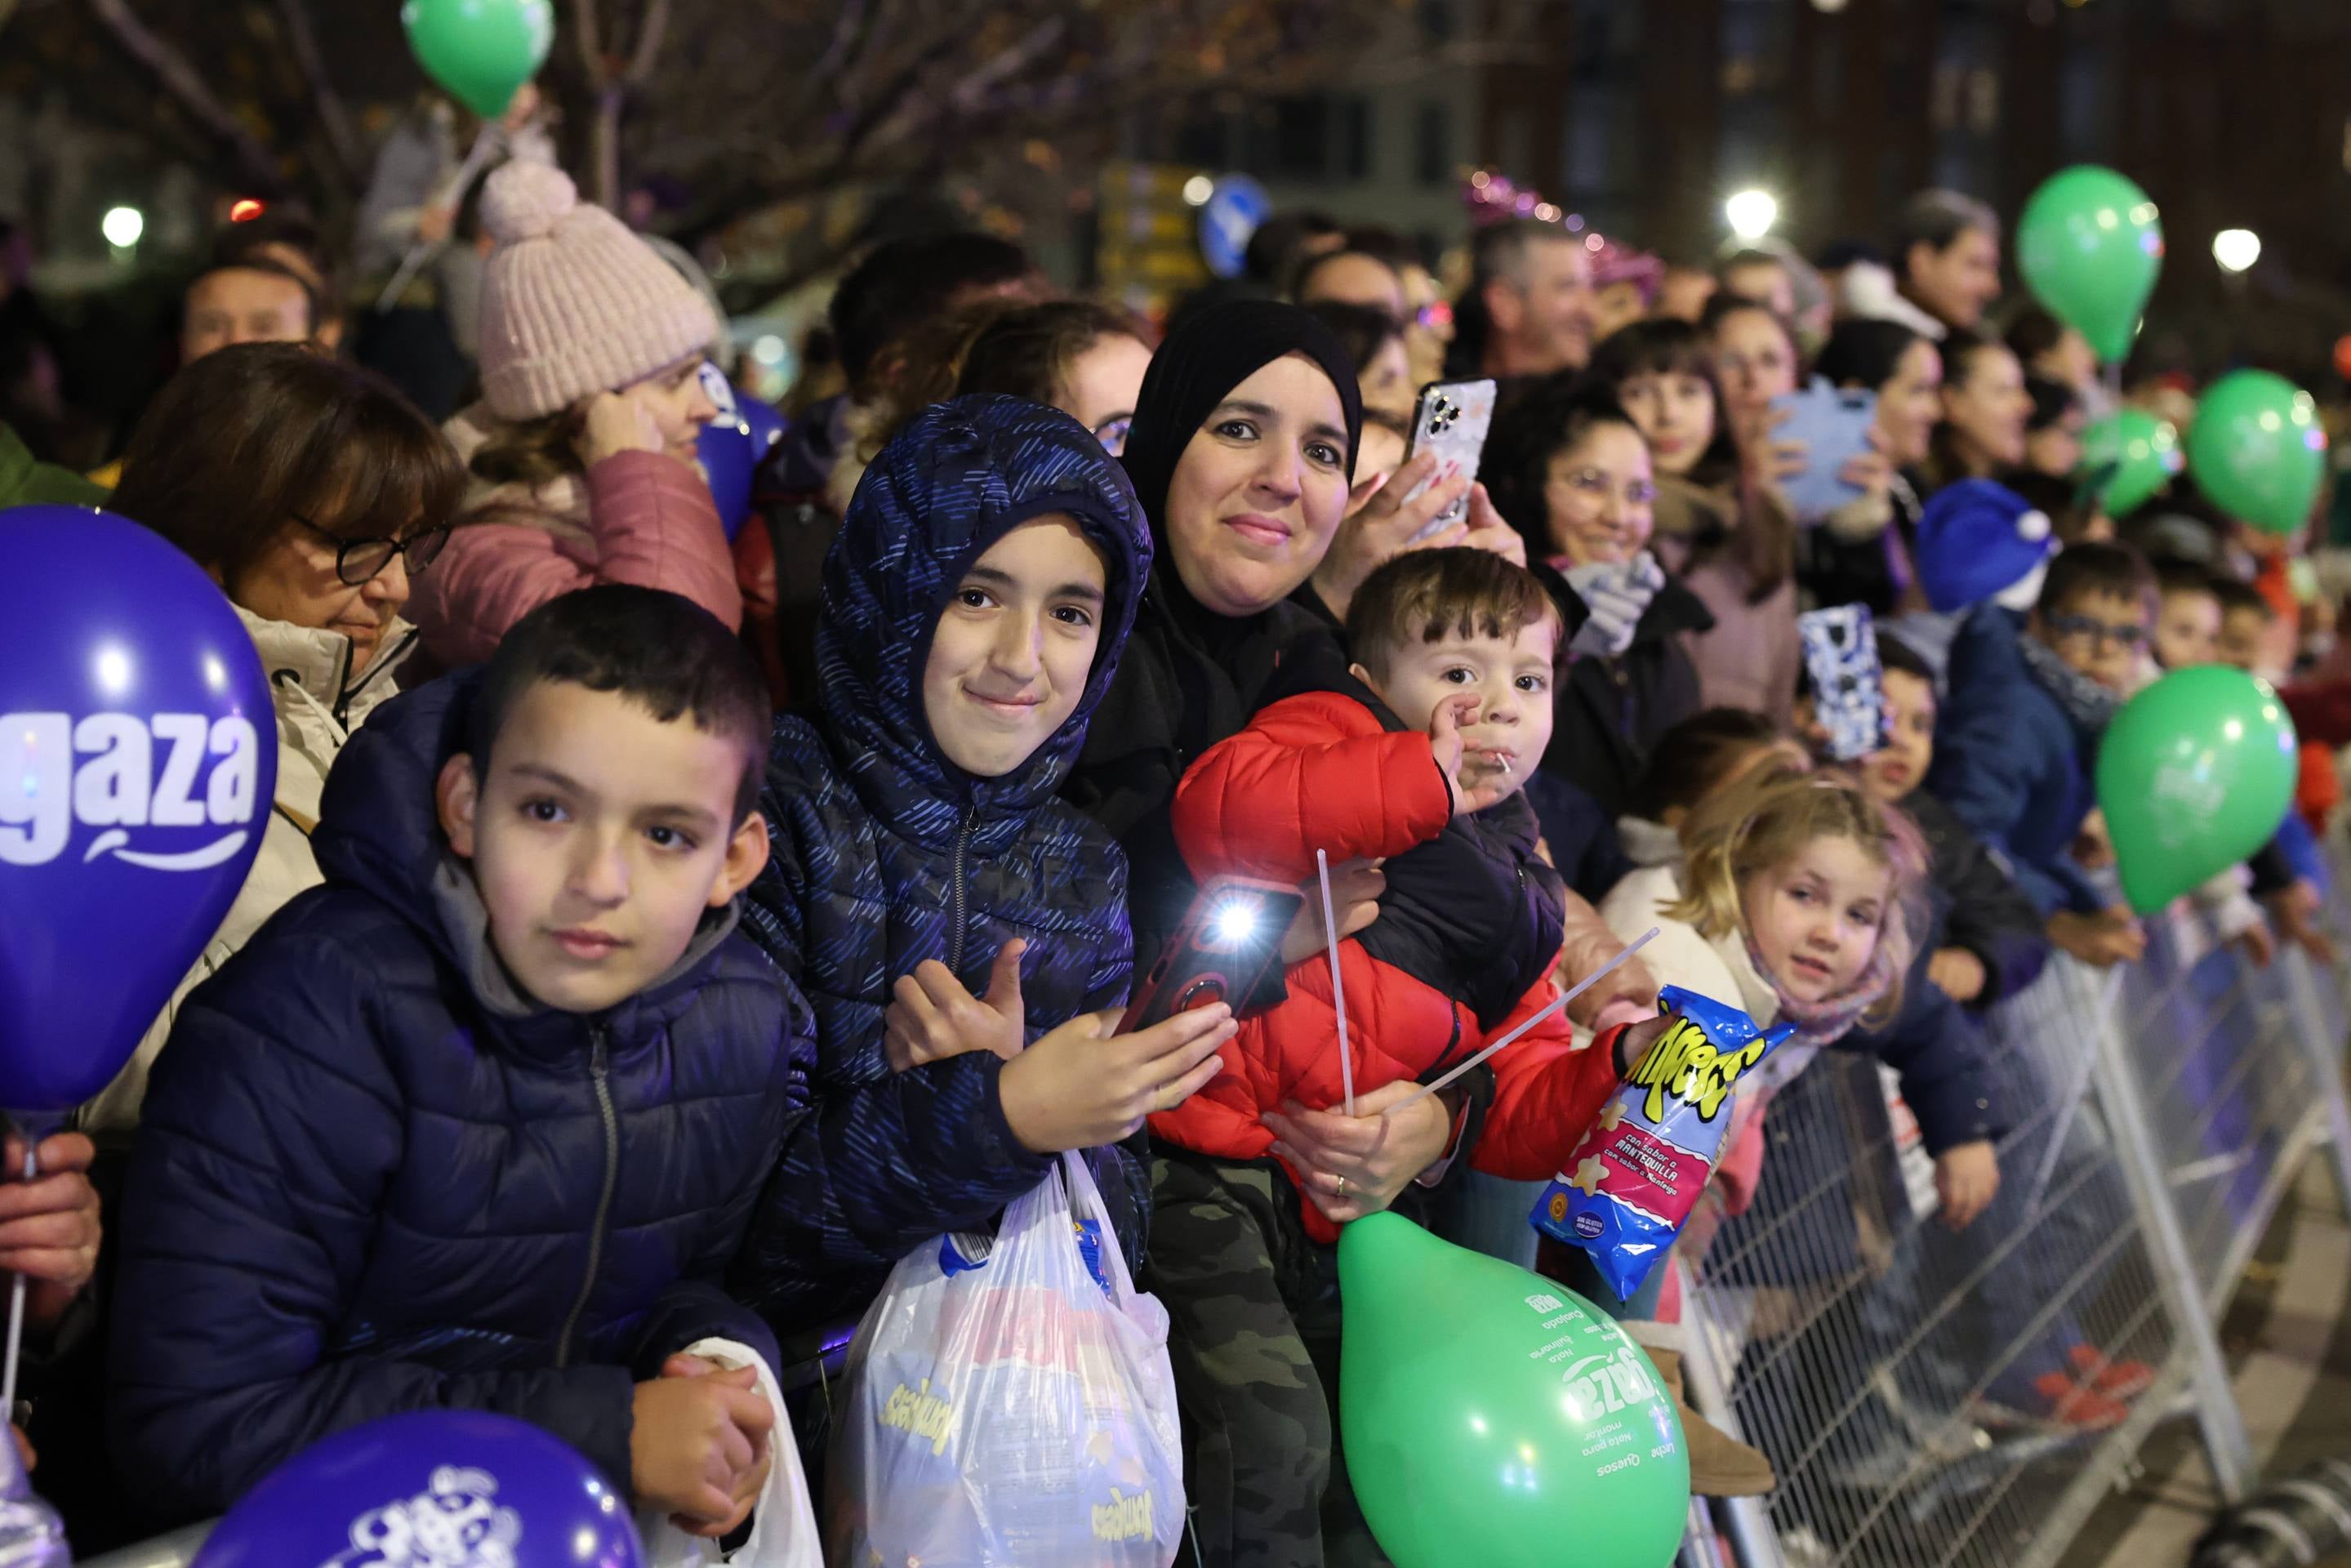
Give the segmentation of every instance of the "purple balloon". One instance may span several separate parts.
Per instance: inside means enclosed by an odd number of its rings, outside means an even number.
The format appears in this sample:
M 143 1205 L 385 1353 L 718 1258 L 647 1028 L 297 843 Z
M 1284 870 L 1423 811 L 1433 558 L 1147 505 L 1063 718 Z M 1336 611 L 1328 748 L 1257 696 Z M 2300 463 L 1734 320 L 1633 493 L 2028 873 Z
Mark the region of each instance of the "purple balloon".
M 0 512 L 0 1107 L 37 1113 L 60 1113 L 88 1099 L 112 1080 L 221 923 L 246 879 L 271 811 L 278 748 L 269 688 L 251 638 L 219 589 L 180 549 L 135 522 L 90 508 L 40 505 Z
M 190 1568 L 370 1568 L 391 1563 L 511 1564 L 513 1568 L 642 1568 L 643 1555 L 626 1502 L 589 1460 L 546 1431 L 509 1416 L 475 1411 L 430 1410 L 391 1416 L 329 1436 L 282 1464 L 228 1511 L 209 1536 Z

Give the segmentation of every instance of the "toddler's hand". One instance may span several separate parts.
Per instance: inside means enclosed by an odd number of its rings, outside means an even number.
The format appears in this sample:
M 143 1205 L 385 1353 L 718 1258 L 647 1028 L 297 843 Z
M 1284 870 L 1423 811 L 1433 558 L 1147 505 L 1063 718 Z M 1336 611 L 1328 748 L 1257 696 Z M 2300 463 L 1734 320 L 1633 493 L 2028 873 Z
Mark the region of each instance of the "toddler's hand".
M 732 1531 L 747 1517 L 765 1481 L 776 1414 L 757 1388 L 757 1370 L 750 1367 L 691 1375 L 669 1375 L 666 1364 L 664 1377 L 635 1385 L 631 1441 L 632 1487 L 640 1503 L 664 1511 L 686 1533 L 715 1539 Z M 699 1358 L 677 1356 L 668 1365 L 696 1362 Z
M 1965 1229 L 1991 1203 L 1999 1189 L 2000 1176 L 1994 1145 L 1990 1140 L 1977 1140 L 1949 1148 L 1935 1160 L 1935 1184 L 1939 1201 L 1941 1222 L 1953 1231 Z
M 1980 957 L 1970 950 L 1955 946 L 1938 949 L 1930 958 L 1927 979 L 1955 1001 L 1962 1004 L 1972 1003 L 1980 998 L 1988 982 L 1988 972 Z
M 1026 942 L 1018 938 L 1003 944 L 995 959 L 986 997 L 975 999 L 943 963 L 926 959 L 911 975 L 900 977 L 893 988 L 895 999 L 885 1013 L 884 1050 L 893 1071 L 903 1071 L 925 1062 L 974 1051 L 987 1051 L 1008 1061 L 1020 1053 L 1025 1040 L 1025 1012 L 1020 992 L 1020 963 Z
M 1477 812 L 1507 799 L 1514 785 L 1507 771 L 1469 766 L 1468 747 L 1460 727 L 1473 724 L 1480 701 L 1475 696 L 1467 695 L 1440 702 L 1431 717 L 1429 732 L 1437 764 L 1450 784 L 1455 818 Z
M 1136 1033 L 1113 1036 L 1122 1015 L 1114 1010 L 1082 1016 L 1045 1034 L 1002 1069 L 998 1093 L 1006 1122 L 1020 1143 L 1034 1153 L 1047 1154 L 1117 1143 L 1134 1133 L 1148 1114 L 1173 1110 L 1215 1077 L 1224 1065 L 1217 1051 L 1237 1030 L 1230 1007 L 1223 1004 L 1179 1013 Z

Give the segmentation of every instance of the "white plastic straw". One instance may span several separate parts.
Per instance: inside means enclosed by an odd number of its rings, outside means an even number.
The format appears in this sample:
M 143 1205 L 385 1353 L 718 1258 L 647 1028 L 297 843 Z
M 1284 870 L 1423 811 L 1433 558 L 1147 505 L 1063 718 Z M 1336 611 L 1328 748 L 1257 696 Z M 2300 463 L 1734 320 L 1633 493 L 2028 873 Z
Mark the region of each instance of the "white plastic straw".
M 0 1367 L 0 1412 L 14 1412 L 20 1346 L 27 1285 L 26 1276 L 20 1272 L 13 1276 L 5 1354 L 5 1367 Z M 26 1141 L 23 1175 L 29 1181 L 37 1175 L 37 1141 L 28 1128 L 25 1134 Z
M 1661 932 L 1655 925 L 1633 942 L 1614 958 L 1505 1035 L 1435 1082 L 1423 1087 L 1382 1113 L 1391 1115 L 1426 1096 L 1437 1092 L 1511 1043 L 1625 962 Z
M 1336 1019 L 1344 1114 L 1352 1118 L 1355 1113 L 1355 1100 L 1339 952 L 1339 936 L 1336 929 L 1326 852 L 1317 849 L 1316 855 Z

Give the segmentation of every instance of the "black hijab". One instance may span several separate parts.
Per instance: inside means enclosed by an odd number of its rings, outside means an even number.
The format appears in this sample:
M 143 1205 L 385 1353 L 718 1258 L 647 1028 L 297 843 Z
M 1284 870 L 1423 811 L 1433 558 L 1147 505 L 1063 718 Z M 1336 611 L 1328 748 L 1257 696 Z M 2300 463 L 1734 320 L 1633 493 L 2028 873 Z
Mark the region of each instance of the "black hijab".
M 1186 320 L 1157 350 L 1143 384 L 1123 460 L 1150 527 L 1155 550 L 1144 596 L 1113 685 L 1093 720 L 1066 796 L 1123 841 L 1132 863 L 1139 965 L 1147 961 L 1152 937 L 1173 928 L 1189 897 L 1189 885 L 1165 822 L 1176 783 L 1198 753 L 1245 726 L 1284 648 L 1301 635 L 1325 635 L 1312 619 L 1285 600 L 1248 616 L 1225 616 L 1198 602 L 1183 585 L 1167 529 L 1166 507 L 1172 478 L 1183 454 L 1213 410 L 1256 371 L 1290 353 L 1304 354 L 1322 369 L 1340 395 L 1347 434 L 1346 469 L 1351 484 L 1363 419 L 1355 367 L 1330 330 L 1303 308 L 1276 301 L 1241 300 L 1215 306 Z

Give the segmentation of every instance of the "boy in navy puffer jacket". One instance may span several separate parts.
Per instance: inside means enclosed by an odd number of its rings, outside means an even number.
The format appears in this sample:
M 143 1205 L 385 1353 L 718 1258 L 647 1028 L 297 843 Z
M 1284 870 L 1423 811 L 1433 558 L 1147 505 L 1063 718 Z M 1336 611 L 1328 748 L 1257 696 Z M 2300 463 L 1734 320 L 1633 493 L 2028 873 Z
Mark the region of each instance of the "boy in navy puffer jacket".
M 1134 617 L 1151 564 L 1151 536 L 1123 470 L 1090 432 L 1059 411 L 1003 396 L 970 396 L 925 410 L 869 466 L 826 563 L 816 644 L 822 683 L 815 711 L 777 722 L 761 802 L 772 833 L 768 865 L 749 889 L 746 929 L 808 997 L 817 1014 L 820 1094 L 897 1077 L 916 1080 L 966 1119 L 974 1157 L 935 1183 L 935 1233 L 986 1228 L 1003 1206 L 1043 1179 L 1058 1150 L 1087 1147 L 1121 1244 L 1139 1265 L 1148 1192 L 1139 1162 L 1117 1144 L 1209 1079 L 1232 1026 L 1223 1007 L 1186 1014 L 1134 1036 L 1109 1038 L 1133 979 L 1124 858 L 1110 834 L 1057 798 Z M 801 1207 L 788 1179 L 762 1209 L 732 1283 L 785 1334 L 863 1311 L 886 1277 L 857 1239 L 827 1231 L 836 1215 Z M 841 1180 L 890 1179 L 925 1151 L 877 1141 Z
M 118 1464 L 141 1497 L 185 1518 L 220 1511 L 280 1461 L 322 1436 L 392 1412 L 437 1407 L 497 1410 L 542 1425 L 593 1459 L 624 1494 L 716 1534 L 742 1518 L 763 1479 L 772 1422 L 748 1367 L 724 1373 L 678 1354 L 714 1335 L 777 1358 L 766 1328 L 717 1284 L 779 1162 L 800 1175 L 791 1202 L 887 1254 L 928 1233 L 930 1172 L 973 1159 L 975 1131 L 898 1079 L 811 1107 L 812 1029 L 806 1003 L 735 930 L 737 894 L 764 862 L 768 832 L 753 810 L 768 714 L 756 665 L 717 620 L 673 594 L 610 585 L 556 599 L 517 624 L 485 673 L 432 684 L 385 706 L 332 770 L 313 844 L 327 883 L 291 903 L 183 1009 L 150 1095 L 124 1205 L 110 1422 Z M 878 1141 L 920 1155 L 852 1186 L 829 1179 L 851 1151 Z

